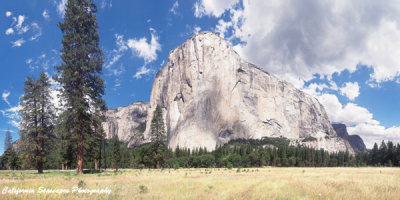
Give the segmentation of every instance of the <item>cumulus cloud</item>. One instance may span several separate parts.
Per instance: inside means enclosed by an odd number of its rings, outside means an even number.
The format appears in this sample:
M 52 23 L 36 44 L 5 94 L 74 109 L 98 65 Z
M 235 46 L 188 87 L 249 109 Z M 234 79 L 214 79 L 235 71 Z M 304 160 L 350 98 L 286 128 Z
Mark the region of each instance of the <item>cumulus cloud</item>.
M 10 35 L 15 33 L 14 32 L 13 28 L 8 28 L 5 33 L 6 35 Z
M 302 88 L 302 92 L 303 91 L 311 95 L 317 97 L 315 96 L 319 96 L 321 95 L 323 90 L 328 88 L 330 87 L 326 84 L 310 83 L 312 84 L 310 84 L 306 87 Z
M 43 18 L 47 20 L 50 18 L 48 11 L 49 10 L 44 10 L 42 13 Z
M 25 33 L 29 31 L 29 25 L 25 25 L 24 27 L 24 23 L 26 19 L 26 16 L 22 15 L 19 15 L 18 18 L 13 17 L 14 22 L 13 23 L 12 25 L 16 24 L 15 25 L 13 30 L 11 30 L 12 28 L 7 29 L 7 32 L 8 30 L 10 34 L 14 33 L 14 29 L 20 35 Z
M 151 39 L 149 43 L 147 40 L 148 39 L 144 37 L 139 39 L 130 39 L 127 41 L 127 45 L 132 51 L 135 55 L 139 57 L 144 59 L 146 63 L 149 63 L 157 59 L 157 51 L 161 51 L 161 46 L 158 40 L 159 40 L 158 36 L 156 34 L 154 29 L 150 29 L 151 33 Z
M 343 88 L 340 89 L 340 94 L 346 96 L 348 99 L 353 100 L 357 97 L 358 97 L 360 93 L 359 92 L 359 86 L 357 82 L 346 82 Z
M 115 69 L 111 66 L 115 65 L 125 53 L 126 51 L 130 49 L 134 55 L 144 60 L 144 64 L 134 76 L 136 78 L 142 78 L 143 75 L 147 75 L 153 71 L 146 66 L 157 59 L 157 52 L 161 50 L 161 46 L 159 42 L 159 39 L 154 29 L 150 28 L 151 38 L 149 42 L 146 37 L 138 38 L 133 38 L 125 40 L 123 35 L 115 34 L 116 42 L 116 48 L 109 52 L 107 56 L 107 61 L 105 65 L 105 69 L 109 71 L 111 75 L 119 76 L 123 72 L 126 70 L 123 68 Z
M 173 5 L 171 9 L 168 11 L 176 15 L 177 14 L 177 10 L 179 6 L 179 2 L 177 0 Z
M 17 29 L 21 29 L 22 27 L 22 25 L 25 20 L 25 16 L 24 15 L 20 15 L 19 14 L 17 23 L 16 27 Z
M 365 145 L 366 143 L 367 148 L 372 148 L 375 141 L 379 145 L 382 140 L 388 141 L 392 141 L 395 143 L 400 143 L 400 127 L 398 126 L 394 126 L 389 128 L 385 128 L 384 126 L 377 124 L 372 124 L 365 123 L 352 127 L 348 127 L 348 132 L 351 134 L 355 134 L 359 135 L 363 138 Z
M 367 109 L 363 107 L 353 103 L 348 103 L 345 105 L 341 104 L 336 96 L 332 94 L 322 94 L 320 93 L 317 97 L 326 110 L 328 116 L 331 121 L 345 124 L 348 128 L 349 134 L 356 134 L 362 137 L 367 148 L 372 148 L 373 144 L 382 140 L 390 140 L 397 143 L 400 143 L 400 127 L 395 126 L 387 128 L 381 125 L 379 121 L 375 120 L 372 113 Z
M 400 51 L 398 47 L 400 43 L 400 4 L 395 0 L 389 0 L 384 2 L 372 0 L 360 1 L 342 1 L 330 0 L 324 1 L 312 0 L 308 1 L 284 0 L 275 1 L 255 0 L 243 0 L 241 6 L 233 7 L 236 1 L 220 0 L 209 1 L 203 0 L 195 2 L 195 17 L 210 16 L 219 17 L 229 9 L 230 20 L 223 23 L 232 23 L 225 31 L 231 35 L 225 34 L 228 39 L 238 39 L 242 41 L 234 47 L 236 51 L 249 61 L 289 81 L 301 88 L 304 82 L 312 79 L 314 74 L 328 75 L 345 70 L 354 71 L 359 64 L 370 66 L 374 71 L 370 78 L 377 82 L 393 80 L 400 75 Z M 222 24 L 218 23 L 220 30 L 224 30 Z
M 57 13 L 58 13 L 60 17 L 64 17 L 65 13 L 66 3 L 67 5 L 67 0 L 60 0 L 59 2 L 58 0 L 57 7 Z
M 22 44 L 26 42 L 25 40 L 21 38 L 22 39 L 20 39 L 16 41 L 12 42 L 12 47 L 18 47 L 22 46 Z
M 220 19 L 217 24 L 215 30 L 216 33 L 219 33 L 220 37 L 225 38 L 225 33 L 227 32 L 228 28 L 232 27 L 232 22 L 230 21 L 227 22 L 221 19 Z
M 230 9 L 234 7 L 239 1 L 240 0 L 199 0 L 194 4 L 195 16 L 199 18 L 203 16 L 207 16 L 220 17 L 225 11 Z
M 13 14 L 12 13 L 11 11 L 6 11 L 5 15 L 7 16 L 5 17 L 9 17 Z
M 200 32 L 201 28 L 202 27 L 196 26 L 194 26 L 193 30 L 193 34 L 196 34 Z

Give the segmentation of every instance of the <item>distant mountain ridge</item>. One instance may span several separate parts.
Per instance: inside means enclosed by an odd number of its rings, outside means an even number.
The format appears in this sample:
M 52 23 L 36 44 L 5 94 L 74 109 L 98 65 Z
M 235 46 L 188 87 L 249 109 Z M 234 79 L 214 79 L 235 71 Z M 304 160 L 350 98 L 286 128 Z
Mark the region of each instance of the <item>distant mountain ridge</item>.
M 348 134 L 346 125 L 342 124 L 332 124 L 332 125 L 336 132 L 338 136 L 342 138 L 347 140 L 353 148 L 354 149 L 360 151 L 366 151 L 367 149 L 363 141 L 360 136 L 356 135 L 350 135 Z

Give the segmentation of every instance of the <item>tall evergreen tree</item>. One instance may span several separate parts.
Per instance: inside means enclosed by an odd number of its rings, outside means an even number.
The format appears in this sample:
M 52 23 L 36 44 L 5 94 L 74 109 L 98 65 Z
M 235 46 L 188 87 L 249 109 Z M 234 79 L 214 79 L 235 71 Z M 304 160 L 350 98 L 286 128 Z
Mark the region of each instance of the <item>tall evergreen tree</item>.
M 160 163 L 164 156 L 166 147 L 165 145 L 166 141 L 166 137 L 165 126 L 163 119 L 161 106 L 157 105 L 153 115 L 153 120 L 152 118 L 150 129 L 151 127 L 151 141 L 153 144 L 153 158 L 155 158 L 156 162 L 156 167 L 158 168 L 160 167 Z
M 71 136 L 70 131 L 68 128 L 68 123 L 66 116 L 66 112 L 62 112 L 57 118 L 55 129 L 55 133 L 57 137 L 58 145 L 58 153 L 60 157 L 61 161 L 61 170 L 68 169 L 68 166 L 71 166 L 73 161 L 75 160 L 74 157 L 76 155 L 73 150 L 76 148 L 72 142 L 71 141 Z
M 105 110 L 105 104 L 101 96 L 104 94 L 104 81 L 100 76 L 102 72 L 103 55 L 99 45 L 98 25 L 96 17 L 97 8 L 93 0 L 68 0 L 65 11 L 64 22 L 58 23 L 63 35 L 61 57 L 63 61 L 61 65 L 56 67 L 59 73 L 56 79 L 62 86 L 61 92 L 61 96 L 66 105 L 65 116 L 68 123 L 67 127 L 68 131 L 71 135 L 70 140 L 76 146 L 77 174 L 83 173 L 84 151 L 90 149 L 93 144 L 90 138 L 102 131 L 95 131 L 94 119 L 97 114 L 102 113 L 98 110 Z
M 379 157 L 379 149 L 377 143 L 375 142 L 372 150 L 371 151 L 370 156 L 371 154 L 370 158 L 371 156 L 371 161 L 370 159 L 371 164 L 375 165 L 376 164 L 379 162 L 380 162 Z
M 46 74 L 42 72 L 39 78 L 35 81 L 30 77 L 27 78 L 24 89 L 25 93 L 21 98 L 21 124 L 20 122 L 21 129 L 20 133 L 21 137 L 19 147 L 21 149 L 22 155 L 25 161 L 30 161 L 34 162 L 39 173 L 43 173 L 43 165 L 49 152 L 52 148 L 53 140 L 54 139 L 53 128 L 54 110 L 51 102 L 50 89 L 50 83 Z
M 161 106 L 159 105 L 157 105 L 153 115 L 153 118 L 151 122 L 151 141 L 156 143 L 159 144 L 165 144 L 166 140 L 166 136 L 165 125 L 163 119 Z
M 9 129 L 7 129 L 5 139 L 4 146 L 4 150 L 6 150 L 10 147 L 12 143 L 12 139 L 11 132 Z
M 115 135 L 113 139 L 113 166 L 116 172 L 117 171 L 118 171 L 119 166 L 121 159 L 120 146 L 120 142 L 118 136 L 119 135 Z

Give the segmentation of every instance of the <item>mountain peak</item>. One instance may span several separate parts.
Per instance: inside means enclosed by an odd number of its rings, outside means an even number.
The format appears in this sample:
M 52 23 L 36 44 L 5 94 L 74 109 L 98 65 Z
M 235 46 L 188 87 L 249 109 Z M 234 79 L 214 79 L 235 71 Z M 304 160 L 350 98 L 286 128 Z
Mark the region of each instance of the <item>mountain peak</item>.
M 172 148 L 177 146 L 190 148 L 203 147 L 214 149 L 216 145 L 223 144 L 232 139 L 242 138 L 253 139 L 265 137 L 286 137 L 297 144 L 301 143 L 318 149 L 323 148 L 329 151 L 352 151 L 350 144 L 337 136 L 330 123 L 324 108 L 316 99 L 300 91 L 290 84 L 274 76 L 243 60 L 233 49 L 228 42 L 213 32 L 201 32 L 191 37 L 171 52 L 168 63 L 158 72 L 153 84 L 150 100 L 150 107 L 148 112 L 146 129 L 144 136 L 148 138 L 150 124 L 155 106 L 160 105 L 163 109 L 168 137 L 168 145 Z M 317 140 L 303 140 L 311 137 Z

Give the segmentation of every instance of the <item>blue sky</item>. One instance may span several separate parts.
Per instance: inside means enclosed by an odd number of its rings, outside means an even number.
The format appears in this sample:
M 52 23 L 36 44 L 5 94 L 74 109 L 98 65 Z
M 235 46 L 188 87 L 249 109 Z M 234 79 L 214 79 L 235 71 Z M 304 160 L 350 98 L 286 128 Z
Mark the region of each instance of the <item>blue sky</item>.
M 135 1 L 121 0 L 96 0 L 99 9 L 97 14 L 99 25 L 100 45 L 104 53 L 103 77 L 106 82 L 106 93 L 104 97 L 109 108 L 128 105 L 136 101 L 149 101 L 152 84 L 155 74 L 168 60 L 169 52 L 197 32 L 206 30 L 216 32 L 229 41 L 237 52 L 246 60 L 292 83 L 297 87 L 319 99 L 325 108 L 331 121 L 346 124 L 350 133 L 359 134 L 370 148 L 375 141 L 387 140 L 400 141 L 400 52 L 400 7 L 395 0 L 386 0 L 384 4 L 374 0 L 341 2 L 331 0 L 322 2 L 315 0 L 305 2 L 293 0 L 266 1 L 260 0 L 157 0 L 139 0 Z M 14 140 L 18 138 L 17 127 L 19 98 L 23 93 L 23 82 L 27 76 L 38 76 L 41 71 L 54 75 L 54 66 L 60 63 L 59 52 L 61 48 L 62 35 L 56 24 L 62 20 L 66 0 L 4 0 L 0 9 L 0 94 L 0 152 L 3 152 L 5 130 L 10 129 L 13 133 Z

